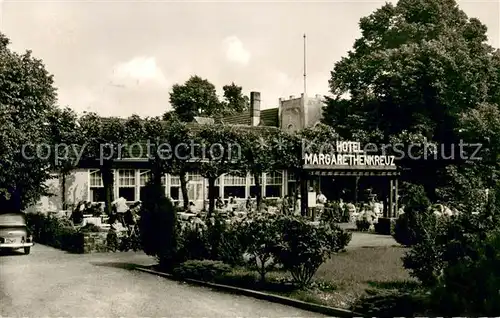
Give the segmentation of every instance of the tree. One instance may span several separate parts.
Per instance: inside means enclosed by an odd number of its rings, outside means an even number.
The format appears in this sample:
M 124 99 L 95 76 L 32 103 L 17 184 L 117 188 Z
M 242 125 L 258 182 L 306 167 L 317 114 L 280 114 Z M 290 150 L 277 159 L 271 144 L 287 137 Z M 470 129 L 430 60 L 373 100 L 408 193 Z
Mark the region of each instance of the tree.
M 178 84 L 173 85 L 170 95 L 170 102 L 174 110 L 166 112 L 163 116 L 163 120 L 170 120 L 173 116 L 177 116 L 180 121 L 187 122 L 191 122 L 197 116 L 217 117 L 218 118 L 228 115 L 242 112 L 248 110 L 249 106 L 249 97 L 242 94 L 242 87 L 235 84 L 234 82 L 229 85 L 223 86 L 223 97 L 221 101 L 217 95 L 216 88 L 211 82 L 196 75 L 192 76 L 182 85 Z
M 51 145 L 51 167 L 58 172 L 60 177 L 62 209 L 65 210 L 68 208 L 66 194 L 66 187 L 67 179 L 73 169 L 78 165 L 80 151 L 82 151 L 84 146 L 84 141 L 79 130 L 77 114 L 71 108 L 67 107 L 63 109 L 59 108 L 55 108 L 48 116 L 49 121 Z
M 162 178 L 166 172 L 166 168 L 162 159 L 162 144 L 169 144 L 166 140 L 167 124 L 158 117 L 152 117 L 144 119 L 144 139 L 143 141 L 147 143 L 148 151 L 148 163 L 150 168 L 149 175 L 150 190 L 148 190 L 148 195 L 151 195 L 155 193 L 154 197 L 163 197 L 165 194 L 162 187 Z
M 406 130 L 424 136 L 429 141 L 444 145 L 458 144 L 459 138 L 457 134 L 459 119 L 462 114 L 482 103 L 499 104 L 499 53 L 486 43 L 486 27 L 476 19 L 470 19 L 458 7 L 454 0 L 403 0 L 394 5 L 388 3 L 360 21 L 362 37 L 356 40 L 352 51 L 336 64 L 331 74 L 330 89 L 333 96 L 328 99 L 325 115 L 327 122 L 335 127 L 348 122 L 353 132 L 364 131 L 368 136 L 373 132 L 385 142 L 389 141 L 390 136 L 396 136 Z M 430 193 L 438 184 L 438 170 L 451 163 L 438 160 L 431 164 L 414 161 L 406 163 L 425 185 Z M 352 138 L 348 130 L 343 127 L 338 131 L 348 138 Z
M 303 153 L 301 137 L 297 134 L 291 134 L 278 129 L 269 141 L 270 142 L 271 156 L 273 159 L 274 170 L 286 170 L 290 173 L 295 173 L 297 184 L 299 183 L 302 169 L 302 157 Z M 298 193 L 296 191 L 294 200 L 298 198 Z
M 198 129 L 195 133 L 194 140 L 196 139 L 195 160 L 199 165 L 200 173 L 203 177 L 208 179 L 209 187 L 209 207 L 208 216 L 211 216 L 215 207 L 215 181 L 222 175 L 234 171 L 238 171 L 242 156 L 241 145 L 240 147 L 237 128 L 220 124 L 204 125 L 197 128 Z
M 113 187 L 115 178 L 113 171 L 114 165 L 114 161 L 127 154 L 122 152 L 130 150 L 125 146 L 127 139 L 134 134 L 133 130 L 134 124 L 125 124 L 123 120 L 114 117 L 108 118 L 102 118 L 94 113 L 85 113 L 79 120 L 82 135 L 86 139 L 86 144 L 83 155 L 84 159 L 94 164 L 98 163 L 102 178 L 103 185 L 105 193 L 105 207 L 106 213 L 111 214 L 112 210 L 111 203 L 114 199 Z M 131 121 L 136 121 L 136 117 L 132 117 Z
M 223 86 L 223 95 L 224 99 L 222 103 L 224 107 L 225 113 L 240 113 L 248 110 L 250 102 L 248 96 L 242 94 L 242 87 L 237 85 L 233 82 L 229 85 Z
M 207 80 L 196 75 L 191 77 L 182 85 L 176 84 L 172 86 L 172 91 L 170 94 L 170 102 L 180 120 L 186 122 L 191 122 L 195 116 L 211 116 L 217 113 L 220 109 L 221 105 L 217 95 L 215 86 Z
M 2 170 L 0 177 L 0 209 L 6 211 L 21 210 L 33 203 L 42 195 L 47 194 L 45 182 L 50 178 L 49 172 L 50 156 L 47 156 L 47 149 L 46 145 L 50 142 L 48 126 L 48 116 L 55 107 L 56 98 L 56 90 L 53 85 L 53 78 L 45 68 L 41 60 L 34 58 L 30 51 L 20 54 L 11 51 L 8 47 L 10 40 L 0 32 L 0 154 Z M 36 151 L 37 145 L 40 151 L 37 156 Z
M 270 172 L 275 165 L 273 159 L 270 139 L 272 138 L 272 133 L 269 131 L 250 129 L 239 131 L 239 144 L 242 150 L 242 158 L 240 169 L 245 178 L 248 172 L 252 175 L 255 181 L 255 186 L 257 190 L 256 198 L 258 210 L 260 208 L 262 199 L 261 186 L 260 180 L 263 173 Z

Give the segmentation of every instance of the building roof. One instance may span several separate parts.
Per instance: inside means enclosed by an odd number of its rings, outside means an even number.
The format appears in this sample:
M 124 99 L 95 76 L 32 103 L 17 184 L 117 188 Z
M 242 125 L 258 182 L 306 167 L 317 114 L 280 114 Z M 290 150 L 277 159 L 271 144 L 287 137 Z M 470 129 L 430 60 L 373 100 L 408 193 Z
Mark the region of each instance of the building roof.
M 260 115 L 260 126 L 268 126 L 279 127 L 279 108 L 272 108 L 270 109 L 261 110 Z M 231 125 L 251 125 L 251 115 L 249 110 L 243 112 L 236 115 L 227 116 L 222 119 L 223 123 Z

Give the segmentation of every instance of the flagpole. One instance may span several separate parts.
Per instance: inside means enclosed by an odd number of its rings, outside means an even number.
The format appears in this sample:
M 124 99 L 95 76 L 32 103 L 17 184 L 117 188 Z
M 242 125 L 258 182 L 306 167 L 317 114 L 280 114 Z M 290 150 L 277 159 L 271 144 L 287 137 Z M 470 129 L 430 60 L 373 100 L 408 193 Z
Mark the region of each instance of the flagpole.
M 304 80 L 304 85 L 303 92 L 305 96 L 306 94 L 307 85 L 306 78 L 306 34 L 304 34 L 303 37 L 303 66 L 304 72 L 303 76 Z

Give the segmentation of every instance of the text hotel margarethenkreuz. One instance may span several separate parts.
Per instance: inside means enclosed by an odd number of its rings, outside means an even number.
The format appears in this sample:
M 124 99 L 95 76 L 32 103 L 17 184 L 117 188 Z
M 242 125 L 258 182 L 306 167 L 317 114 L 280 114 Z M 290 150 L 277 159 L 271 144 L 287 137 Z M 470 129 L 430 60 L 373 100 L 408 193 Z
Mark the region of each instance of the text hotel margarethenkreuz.
M 336 153 L 305 153 L 304 158 L 304 165 L 333 165 L 356 166 L 395 166 L 395 161 L 394 163 L 395 156 L 385 155 L 369 155 L 365 153 L 361 147 L 361 142 L 343 141 L 337 141 L 335 144 Z

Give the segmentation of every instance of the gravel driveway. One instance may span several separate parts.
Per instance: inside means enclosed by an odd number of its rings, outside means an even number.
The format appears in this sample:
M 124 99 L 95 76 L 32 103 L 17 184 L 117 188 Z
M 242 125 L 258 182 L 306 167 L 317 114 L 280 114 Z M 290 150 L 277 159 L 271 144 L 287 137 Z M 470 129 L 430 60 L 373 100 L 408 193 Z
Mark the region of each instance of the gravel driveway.
M 149 274 L 131 270 L 131 264 L 149 265 L 155 261 L 141 253 L 109 253 L 82 255 L 73 255 L 39 244 L 33 247 L 30 256 L 15 252 L 7 255 L 0 255 L 0 317 L 234 317 L 323 317 L 322 315 L 247 297 L 217 292 L 207 288 L 191 286 Z

